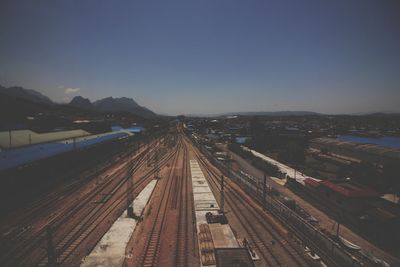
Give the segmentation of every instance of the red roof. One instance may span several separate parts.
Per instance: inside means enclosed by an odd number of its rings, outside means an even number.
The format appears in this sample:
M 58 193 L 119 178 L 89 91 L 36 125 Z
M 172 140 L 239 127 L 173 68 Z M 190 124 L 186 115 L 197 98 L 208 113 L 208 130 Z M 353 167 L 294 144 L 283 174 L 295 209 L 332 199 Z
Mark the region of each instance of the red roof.
M 305 180 L 304 178 L 304 182 L 306 186 L 309 186 L 315 188 L 319 186 L 320 186 L 320 181 L 318 181 L 314 179 L 310 178 L 306 178 Z
M 332 181 L 324 180 L 326 181 L 321 181 L 320 184 L 338 193 L 347 197 L 377 197 L 381 195 L 377 192 L 371 189 L 367 188 L 363 188 L 359 186 L 349 182 L 338 182 L 336 183 Z

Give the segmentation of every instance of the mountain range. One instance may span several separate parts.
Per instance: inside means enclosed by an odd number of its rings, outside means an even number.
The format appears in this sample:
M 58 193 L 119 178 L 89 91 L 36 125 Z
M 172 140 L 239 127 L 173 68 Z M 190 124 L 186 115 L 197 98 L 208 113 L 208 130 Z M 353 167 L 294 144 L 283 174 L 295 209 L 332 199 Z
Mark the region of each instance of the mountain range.
M 225 116 L 233 115 L 246 116 L 298 116 L 317 115 L 322 115 L 322 114 L 314 112 L 308 111 L 271 111 L 269 112 L 265 111 L 262 111 L 258 112 L 234 112 L 222 114 Z
M 154 112 L 138 104 L 133 99 L 125 97 L 117 98 L 109 97 L 98 100 L 92 103 L 89 99 L 81 96 L 75 96 L 68 105 L 82 109 L 104 113 L 109 113 L 128 112 L 137 115 L 145 117 L 153 117 L 157 115 Z
M 32 89 L 26 89 L 22 87 L 17 86 L 9 87 L 4 87 L 0 85 L 0 93 L 4 95 L 10 96 L 23 99 L 37 103 L 49 104 L 50 105 L 54 104 L 48 97 Z
M 87 98 L 80 96 L 76 96 L 67 104 L 54 103 L 51 99 L 37 91 L 17 86 L 9 87 L 0 86 L 0 117 L 3 121 L 8 120 L 12 121 L 12 117 L 25 117 L 35 113 L 44 112 L 51 112 L 49 113 L 59 112 L 69 114 L 78 114 L 83 111 L 93 113 L 116 113 L 127 112 L 140 117 L 149 118 L 157 116 L 154 112 L 145 107 L 141 106 L 131 98 L 123 97 L 119 98 L 109 97 L 92 102 Z M 307 111 L 273 111 L 267 112 L 261 111 L 259 112 L 233 112 L 217 114 L 184 114 L 189 117 L 213 117 L 239 115 L 240 116 L 295 116 L 318 115 L 325 115 L 319 113 Z M 378 115 L 382 116 L 389 115 L 399 115 L 399 113 L 364 113 L 362 114 L 341 114 L 344 115 L 351 115 L 355 116 L 360 115 Z
M 317 116 L 320 115 L 324 115 L 324 114 L 308 111 L 261 111 L 257 112 L 231 112 L 227 113 L 211 114 L 185 114 L 185 116 L 192 117 L 216 117 L 235 116 L 308 116 L 313 115 Z
M 88 99 L 81 96 L 75 96 L 69 104 L 59 104 L 52 101 L 46 96 L 34 90 L 21 87 L 4 87 L 0 85 L 0 95 L 4 104 L 12 102 L 15 103 L 14 108 L 23 108 L 20 106 L 26 106 L 36 111 L 45 108 L 45 110 L 57 108 L 61 108 L 65 110 L 71 110 L 75 109 L 92 112 L 105 113 L 113 113 L 126 112 L 143 117 L 151 117 L 158 116 L 154 112 L 136 103 L 133 99 L 125 97 L 117 98 L 109 97 L 92 102 Z

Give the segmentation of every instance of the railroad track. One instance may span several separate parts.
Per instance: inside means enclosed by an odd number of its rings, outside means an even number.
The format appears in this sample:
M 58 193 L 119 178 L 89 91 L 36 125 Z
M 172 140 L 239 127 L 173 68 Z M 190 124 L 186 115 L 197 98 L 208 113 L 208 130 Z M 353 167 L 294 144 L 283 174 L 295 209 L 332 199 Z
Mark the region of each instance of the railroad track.
M 189 211 L 190 203 L 189 187 L 190 185 L 188 180 L 189 178 L 188 150 L 185 143 L 184 145 L 183 164 L 182 173 L 180 177 L 179 195 L 180 197 L 179 206 L 178 225 L 176 241 L 177 240 L 176 246 L 175 257 L 175 266 L 184 267 L 189 265 L 188 262 L 189 251 L 188 250 L 189 241 L 188 240 L 190 235 L 189 230 L 189 224 L 191 220 L 191 215 Z
M 300 220 L 300 221 L 304 219 L 292 214 L 290 218 L 284 216 L 282 212 L 274 212 L 274 217 L 284 224 L 287 229 L 294 235 L 299 243 L 305 244 L 319 255 L 323 259 L 324 263 L 330 266 L 361 266 L 355 262 L 358 260 L 354 256 L 347 260 L 341 256 L 347 252 L 343 250 L 341 255 L 339 252 L 339 257 L 333 257 L 330 251 L 333 251 L 333 247 L 325 250 L 323 248 L 326 244 L 317 239 L 310 238 L 310 236 L 303 232 L 303 230 L 297 228 L 297 225 L 294 225 L 291 219 Z M 253 194 L 251 190 L 245 185 L 238 183 L 237 185 L 245 192 L 247 192 L 248 196 L 253 200 L 252 202 L 257 202 L 261 208 L 263 204 L 262 199 Z M 284 205 L 279 200 L 273 199 L 270 204 L 275 210 L 281 210 Z M 310 266 L 321 266 L 320 262 L 313 261 L 311 258 L 305 257 Z M 303 250 L 300 250 L 299 253 L 303 255 Z M 216 166 L 214 162 L 212 165 Z
M 262 228 L 273 240 L 277 242 L 278 246 L 274 245 L 272 249 L 271 246 L 268 248 L 269 244 L 265 239 L 260 238 L 261 245 L 269 249 L 273 253 L 279 253 L 279 255 L 289 255 L 290 261 L 288 257 L 286 260 L 289 260 L 290 264 L 285 264 L 284 262 L 280 262 L 279 258 L 274 257 L 278 266 L 310 266 L 311 262 L 307 262 L 304 258 L 304 254 L 290 244 L 287 239 L 277 234 L 278 232 L 273 229 L 254 209 L 250 208 L 251 209 L 245 210 L 240 214 L 237 214 L 240 218 L 241 214 L 248 224 L 252 228 L 254 221 L 247 218 L 254 218 Z M 232 192 L 232 197 L 233 203 L 240 203 L 243 205 L 245 204 L 244 200 L 235 192 L 228 188 L 228 192 Z M 257 235 L 257 229 L 253 228 L 252 229 Z
M 182 144 L 181 138 L 179 137 L 177 147 L 177 152 L 173 160 L 169 173 L 167 177 L 162 180 L 167 182 L 162 192 L 161 198 L 158 207 L 157 211 L 156 216 L 152 224 L 151 230 L 146 241 L 142 257 L 139 265 L 146 267 L 150 267 L 157 266 L 158 256 L 160 250 L 161 240 L 161 236 L 164 225 L 166 221 L 166 216 L 171 199 L 171 193 L 173 189 L 175 171 L 175 167 L 179 158 L 180 151 Z
M 98 224 L 104 221 L 110 213 L 123 203 L 124 194 L 126 190 L 118 195 L 116 200 L 111 203 L 107 209 L 102 208 L 106 205 L 97 205 L 92 211 L 90 203 L 104 190 L 111 187 L 113 192 L 117 192 L 116 188 L 122 188 L 125 182 L 124 174 L 127 168 L 122 168 L 111 177 L 108 177 L 107 181 L 100 185 L 95 187 L 94 190 L 87 194 L 83 200 L 79 200 L 78 204 L 63 212 L 58 213 L 60 214 L 47 223 L 53 223 L 57 226 L 61 233 L 57 233 L 54 239 L 59 240 L 57 243 L 57 250 L 60 254 L 59 262 L 64 262 L 86 237 L 90 235 Z M 44 265 L 47 257 L 42 249 L 45 245 L 43 231 L 38 231 L 37 234 L 20 242 L 21 244 L 4 256 L 0 262 L 4 266 L 21 266 Z M 142 185 L 152 173 L 155 170 L 151 170 L 135 184 L 135 189 Z M 139 155 L 139 159 L 136 167 L 138 168 L 144 164 L 147 151 L 144 151 L 142 156 Z M 71 224 L 68 220 L 74 220 L 75 217 L 76 224 Z M 168 161 L 166 156 L 162 164 Z M 118 176 L 122 176 L 120 180 L 118 182 Z M 72 227 L 63 227 L 68 224 Z M 32 257 L 26 256 L 31 254 Z
M 279 230 L 274 229 L 271 225 L 266 222 L 265 218 L 261 215 L 262 209 L 259 207 L 254 207 L 255 203 L 252 201 L 244 201 L 249 198 L 243 191 L 230 184 L 228 180 L 225 187 L 225 200 L 230 209 L 238 220 L 245 231 L 248 235 L 262 257 L 269 266 L 310 266 L 312 263 L 307 260 L 300 249 L 291 244 L 291 240 L 288 240 L 286 236 L 281 234 Z M 211 163 L 205 161 L 203 157 L 196 151 L 196 154 L 203 168 L 207 173 L 213 189 L 213 192 L 219 195 L 219 183 L 220 175 L 210 165 Z M 287 255 L 284 257 L 279 257 L 276 255 Z M 272 244 L 272 239 L 275 244 Z
M 18 214 L 10 218 L 4 220 L 8 225 L 12 225 L 12 229 L 8 226 L 4 226 L 1 231 L 2 233 L 6 233 L 0 240 L 3 244 L 8 241 L 12 241 L 18 238 L 19 233 L 14 233 L 21 229 L 23 229 L 28 223 L 33 221 L 42 216 L 44 210 L 48 212 L 48 216 L 43 218 L 42 220 L 53 220 L 55 216 L 54 215 L 58 201 L 73 193 L 78 188 L 88 185 L 91 180 L 95 178 L 100 179 L 104 182 L 104 179 L 111 178 L 104 174 L 116 168 L 117 161 L 124 160 L 124 162 L 120 163 L 117 168 L 119 168 L 127 163 L 127 158 L 131 157 L 131 154 L 139 151 L 134 151 L 128 152 L 120 156 L 110 164 L 97 171 L 94 173 L 87 173 L 85 172 L 78 176 L 84 178 L 79 178 L 73 181 L 45 196 L 41 197 L 26 207 L 18 211 Z M 80 199 L 75 198 L 67 202 L 70 205 L 65 207 L 67 210 L 79 203 Z M 99 174 L 103 173 L 103 175 Z
M 181 143 L 180 139 L 178 139 L 177 150 L 171 167 L 169 173 L 167 177 L 162 180 L 166 182 L 166 184 L 163 188 L 162 194 L 159 207 L 158 207 L 155 220 L 153 222 L 151 230 L 146 241 L 144 251 L 141 260 L 141 266 L 148 267 L 156 266 L 159 252 L 160 251 L 161 235 L 166 218 L 167 209 L 169 205 L 170 197 L 173 187 L 172 185 L 174 180 L 173 177 L 175 173 L 175 166 L 177 165 L 177 161 L 179 157 L 179 151 L 182 144 Z
M 16 257 L 15 253 L 23 255 L 28 255 L 31 251 L 36 249 L 41 246 L 44 246 L 44 233 L 46 226 L 52 224 L 59 225 L 63 225 L 70 216 L 74 216 L 77 212 L 87 204 L 87 200 L 92 199 L 108 186 L 115 180 L 111 178 L 116 177 L 121 174 L 124 170 L 120 170 L 120 171 L 107 179 L 107 181 L 99 186 L 96 187 L 81 198 L 78 198 L 69 205 L 65 206 L 63 209 L 58 211 L 58 214 L 47 219 L 46 223 L 41 225 L 32 236 L 27 236 L 22 240 L 16 240 L 17 246 L 12 247 L 15 248 L 7 254 L 4 254 L 5 259 L 22 260 Z M 3 256 L 0 262 L 4 262 L 8 265 L 5 266 L 11 266 L 10 263 L 14 264 L 15 262 L 4 261 Z M 32 263 L 27 262 L 30 266 Z
M 87 195 L 75 206 L 73 208 L 61 213 L 62 215 L 59 219 L 52 222 L 54 229 L 59 230 L 55 232 L 54 238 L 56 246 L 56 250 L 59 255 L 58 260 L 60 263 L 64 262 L 69 254 L 66 254 L 65 251 L 69 250 L 73 251 L 77 248 L 74 245 L 74 240 L 79 239 L 83 240 L 88 236 L 84 234 L 87 227 L 91 228 L 98 225 L 98 218 L 103 217 L 103 215 L 110 215 L 107 211 L 108 205 L 112 206 L 114 208 L 113 202 L 109 203 L 106 201 L 103 203 L 96 204 L 98 195 L 105 191 L 111 192 L 122 187 L 124 183 L 126 168 L 122 168 L 110 178 L 94 190 Z M 42 266 L 46 264 L 47 259 L 46 255 L 43 250 L 41 254 L 35 254 L 40 258 L 30 259 L 32 263 L 36 261 L 35 265 Z M 144 153 L 143 156 L 139 158 L 136 167 L 139 168 L 143 163 Z M 70 225 L 72 227 L 64 227 Z M 107 196 L 110 193 L 106 193 Z
M 250 220 L 244 216 L 241 216 L 240 213 L 232 202 L 233 202 L 231 198 L 226 193 L 225 198 L 226 203 L 233 212 L 236 218 L 237 218 L 241 225 L 248 235 L 251 241 L 256 247 L 258 251 L 262 257 L 269 266 L 282 266 L 280 261 L 267 243 L 267 242 L 262 239 L 257 231 L 254 226 L 252 222 L 248 221 Z M 203 167 L 209 177 L 213 177 L 211 185 L 213 192 L 218 192 L 218 183 L 214 180 L 219 178 L 217 175 L 216 178 L 214 173 L 210 171 L 209 167 L 204 167 L 207 166 L 200 158 L 200 163 Z
M 120 189 L 125 187 L 126 179 L 122 178 L 118 185 L 112 189 L 113 194 L 115 194 L 114 200 L 109 200 L 112 202 L 105 202 L 106 205 L 96 206 L 100 208 L 95 211 L 91 212 L 89 219 L 85 222 L 79 222 L 79 230 L 74 234 L 68 233 L 67 237 L 62 239 L 61 243 L 56 246 L 60 247 L 59 251 L 62 251 L 58 258 L 59 263 L 64 263 L 91 233 L 95 230 L 97 226 L 105 222 L 114 211 L 119 210 L 121 214 L 125 208 L 127 189 L 121 191 Z M 137 191 L 141 191 L 152 178 L 154 172 L 154 168 L 152 168 L 133 185 L 138 189 Z M 170 158 L 168 155 L 162 159 L 160 166 L 167 163 Z M 145 156 L 137 165 L 145 166 Z M 41 262 L 38 266 L 42 266 L 46 261 L 46 256 Z M 133 173 L 137 170 L 136 165 Z
M 0 232 L 7 232 L 12 233 L 14 229 L 22 228 L 24 226 L 21 224 L 25 224 L 33 219 L 37 218 L 40 213 L 45 209 L 47 210 L 54 209 L 58 199 L 62 198 L 62 196 L 68 195 L 78 188 L 86 184 L 101 173 L 105 173 L 109 171 L 113 168 L 115 168 L 116 163 L 126 159 L 131 156 L 132 153 L 136 153 L 136 150 L 125 152 L 114 159 L 112 163 L 99 169 L 94 172 L 92 170 L 86 171 L 79 175 L 78 178 L 62 187 L 44 196 L 40 197 L 28 206 L 23 208 L 18 211 L 18 214 L 4 220 L 9 225 L 13 225 L 13 229 L 8 229 L 2 228 Z

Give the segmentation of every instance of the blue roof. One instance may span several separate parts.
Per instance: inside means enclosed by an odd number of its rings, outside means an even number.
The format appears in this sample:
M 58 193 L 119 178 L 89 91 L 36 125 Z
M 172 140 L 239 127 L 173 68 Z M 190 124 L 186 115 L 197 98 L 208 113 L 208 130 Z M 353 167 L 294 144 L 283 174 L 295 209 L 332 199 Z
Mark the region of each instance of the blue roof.
M 139 133 L 145 130 L 144 129 L 143 127 L 131 127 L 126 129 L 124 129 L 132 133 Z
M 74 146 L 73 142 L 56 142 L 50 143 L 41 144 L 10 150 L 0 151 L 0 170 L 3 170 L 15 167 L 32 162 L 43 159 L 73 150 Z M 86 147 L 121 137 L 128 135 L 128 133 L 118 132 L 108 134 L 96 137 L 78 139 L 75 144 L 77 148 L 81 148 Z
M 119 131 L 123 130 L 128 131 L 132 133 L 140 133 L 144 131 L 145 129 L 144 127 L 138 126 L 131 127 L 127 128 L 123 128 L 119 126 L 113 126 L 112 129 L 112 131 Z
M 248 137 L 236 137 L 235 139 L 236 143 L 241 144 L 243 144 L 247 141 Z

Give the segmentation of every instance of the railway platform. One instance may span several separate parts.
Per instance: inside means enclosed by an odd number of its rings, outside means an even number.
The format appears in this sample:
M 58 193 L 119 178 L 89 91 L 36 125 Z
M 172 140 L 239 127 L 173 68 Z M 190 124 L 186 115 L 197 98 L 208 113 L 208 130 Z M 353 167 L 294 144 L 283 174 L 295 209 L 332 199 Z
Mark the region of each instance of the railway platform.
M 97 244 L 88 256 L 83 259 L 81 267 L 110 266 L 122 266 L 126 257 L 130 257 L 125 255 L 126 247 L 134 231 L 138 221 L 129 217 L 126 210 L 124 213 L 118 218 L 107 232 Z M 150 197 L 157 182 L 157 180 L 152 180 L 140 193 L 134 200 L 134 214 L 142 214 L 145 207 Z

